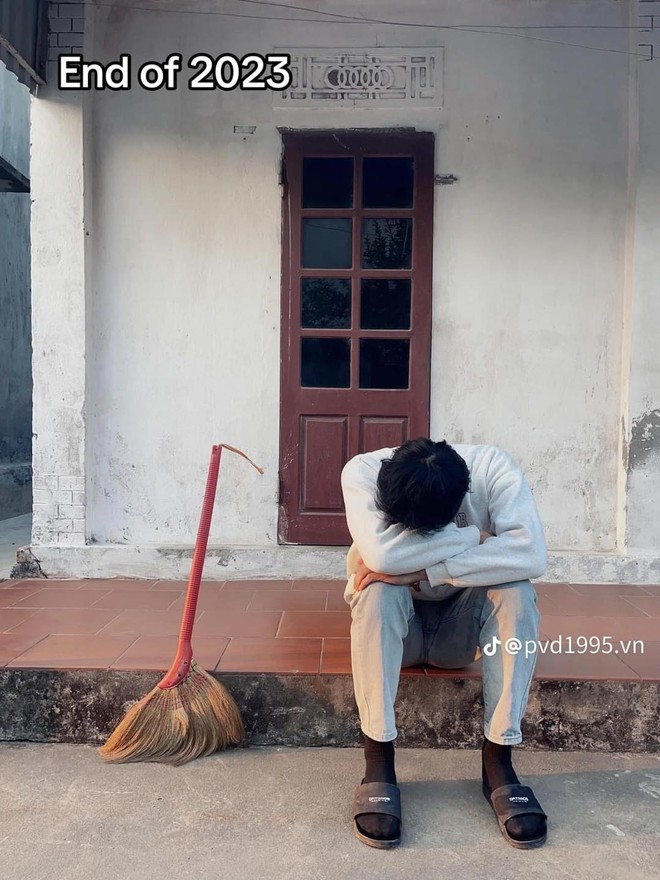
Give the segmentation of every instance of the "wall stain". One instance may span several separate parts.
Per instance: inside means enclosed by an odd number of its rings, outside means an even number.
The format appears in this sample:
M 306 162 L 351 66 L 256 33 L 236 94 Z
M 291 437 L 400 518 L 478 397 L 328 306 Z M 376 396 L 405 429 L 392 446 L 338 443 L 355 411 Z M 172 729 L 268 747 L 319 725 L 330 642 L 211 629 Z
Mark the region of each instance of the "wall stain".
M 656 409 L 643 414 L 633 421 L 629 449 L 629 469 L 632 470 L 643 465 L 654 452 L 660 452 L 660 409 Z

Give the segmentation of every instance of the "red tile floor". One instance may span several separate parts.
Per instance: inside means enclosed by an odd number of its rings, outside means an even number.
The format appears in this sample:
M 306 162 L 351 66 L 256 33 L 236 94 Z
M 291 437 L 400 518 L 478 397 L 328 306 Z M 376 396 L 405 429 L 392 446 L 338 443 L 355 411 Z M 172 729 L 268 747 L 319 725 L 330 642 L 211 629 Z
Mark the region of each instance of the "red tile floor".
M 186 585 L 183 581 L 143 580 L 49 580 L 0 581 L 0 666 L 28 668 L 166 669 L 174 656 Z M 322 580 L 236 580 L 202 583 L 193 638 L 195 657 L 207 669 L 223 672 L 350 673 L 349 613 L 342 596 L 345 582 Z M 542 641 L 563 637 L 563 652 L 539 654 L 535 677 L 545 679 L 660 680 L 660 586 L 537 584 Z M 462 670 L 408 669 L 405 674 L 431 675 L 480 676 L 479 661 Z M 628 640 L 642 640 L 644 651 L 627 646 Z M 606 646 L 604 652 L 590 653 L 599 639 Z M 591 644 L 575 640 L 580 636 L 594 638 Z M 610 636 L 612 652 L 608 653 L 604 636 Z

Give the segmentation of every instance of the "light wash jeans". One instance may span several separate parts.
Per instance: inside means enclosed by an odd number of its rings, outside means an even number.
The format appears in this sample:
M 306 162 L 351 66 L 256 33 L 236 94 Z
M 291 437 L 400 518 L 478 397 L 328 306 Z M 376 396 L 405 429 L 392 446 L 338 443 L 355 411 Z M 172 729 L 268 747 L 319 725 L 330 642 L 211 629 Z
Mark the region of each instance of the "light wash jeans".
M 444 585 L 433 587 L 426 581 L 420 582 L 421 593 L 413 593 L 411 588 L 375 582 L 359 593 L 354 590 L 352 574 L 343 596 L 352 608 L 351 647 L 354 689 L 363 733 L 376 741 L 390 741 L 397 737 L 394 708 L 401 667 L 423 663 L 442 668 L 460 668 L 482 656 L 485 735 L 491 742 L 514 745 L 522 741 L 520 723 L 525 711 L 536 660 L 536 652 L 526 655 L 524 648 L 526 640 L 537 641 L 540 616 L 536 606 L 536 592 L 528 580 L 488 587 L 457 588 Z M 517 652 L 504 650 L 508 639 L 518 639 L 524 649 Z

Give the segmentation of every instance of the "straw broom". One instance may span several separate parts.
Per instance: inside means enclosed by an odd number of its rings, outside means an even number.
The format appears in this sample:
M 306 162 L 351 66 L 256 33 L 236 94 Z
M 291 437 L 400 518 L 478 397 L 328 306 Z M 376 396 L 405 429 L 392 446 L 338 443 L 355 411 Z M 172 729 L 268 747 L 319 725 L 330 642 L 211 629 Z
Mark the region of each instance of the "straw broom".
M 244 736 L 244 728 L 239 708 L 227 690 L 193 660 L 191 640 L 216 491 L 222 447 L 243 456 L 263 475 L 262 470 L 241 451 L 226 444 L 213 445 L 198 532 L 187 590 L 176 655 L 170 668 L 162 680 L 141 700 L 133 705 L 102 747 L 98 751 L 105 761 L 115 763 L 148 761 L 181 765 L 196 758 L 240 742 Z

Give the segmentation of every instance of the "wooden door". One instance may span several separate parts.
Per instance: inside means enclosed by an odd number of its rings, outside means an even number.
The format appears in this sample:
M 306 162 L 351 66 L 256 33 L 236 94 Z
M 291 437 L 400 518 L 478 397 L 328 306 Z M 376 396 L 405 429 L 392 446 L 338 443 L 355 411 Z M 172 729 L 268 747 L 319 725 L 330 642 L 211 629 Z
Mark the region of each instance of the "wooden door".
M 349 545 L 339 476 L 344 463 L 359 452 L 397 445 L 415 436 L 428 436 L 432 294 L 434 139 L 431 133 L 385 132 L 361 133 L 339 131 L 320 134 L 290 133 L 284 134 L 281 409 L 279 543 L 330 545 Z

